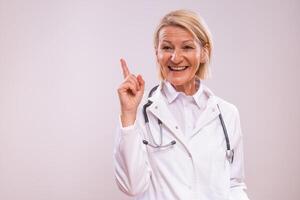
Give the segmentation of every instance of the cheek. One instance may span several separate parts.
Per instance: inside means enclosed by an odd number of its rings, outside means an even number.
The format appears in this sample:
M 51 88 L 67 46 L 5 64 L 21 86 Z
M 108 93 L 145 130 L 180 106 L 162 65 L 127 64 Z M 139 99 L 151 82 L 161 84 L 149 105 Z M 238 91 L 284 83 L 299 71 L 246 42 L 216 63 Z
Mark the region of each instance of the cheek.
M 198 67 L 198 66 L 201 62 L 201 54 L 199 53 L 195 53 L 192 57 L 191 55 L 191 59 L 196 67 Z
M 168 55 L 164 53 L 158 53 L 157 56 L 157 60 L 160 65 L 164 66 L 165 64 L 168 60 Z
M 163 59 L 163 55 L 162 54 L 158 54 L 157 57 L 158 62 L 161 63 Z

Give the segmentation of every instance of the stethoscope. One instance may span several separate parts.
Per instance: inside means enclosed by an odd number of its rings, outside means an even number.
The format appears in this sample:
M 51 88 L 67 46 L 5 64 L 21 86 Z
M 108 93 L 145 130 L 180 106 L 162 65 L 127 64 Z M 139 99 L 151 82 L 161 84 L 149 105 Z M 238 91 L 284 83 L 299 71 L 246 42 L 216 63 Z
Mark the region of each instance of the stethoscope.
M 158 144 L 155 140 L 151 132 L 149 124 L 149 119 L 146 111 L 149 106 L 153 103 L 151 100 L 147 100 L 149 101 L 143 106 L 143 114 L 145 122 L 145 124 L 149 137 L 150 135 L 150 140 L 153 141 L 153 144 L 146 140 L 143 140 L 143 144 L 150 146 L 150 147 L 159 149 L 163 148 L 167 148 L 172 146 L 176 144 L 176 141 L 174 140 L 166 144 L 163 144 L 163 135 L 162 122 L 159 118 L 158 121 L 157 119 L 160 131 L 160 141 Z M 234 155 L 234 150 L 230 148 L 230 143 L 226 127 L 218 104 L 217 105 L 217 106 L 220 112 L 219 117 L 222 127 L 225 138 L 226 144 L 226 156 L 230 163 L 234 162 L 233 161 Z M 151 89 L 148 95 L 148 98 L 150 98 L 154 92 L 155 92 L 159 85 L 157 85 Z

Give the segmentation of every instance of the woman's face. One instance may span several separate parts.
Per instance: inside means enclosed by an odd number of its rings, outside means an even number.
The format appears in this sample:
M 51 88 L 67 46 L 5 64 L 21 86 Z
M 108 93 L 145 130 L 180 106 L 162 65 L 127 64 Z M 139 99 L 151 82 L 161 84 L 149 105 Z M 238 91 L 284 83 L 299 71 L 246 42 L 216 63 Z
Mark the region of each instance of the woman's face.
M 179 91 L 194 84 L 195 76 L 202 58 L 201 57 L 201 52 L 203 49 L 198 41 L 194 37 L 190 32 L 183 28 L 176 26 L 167 26 L 162 28 L 159 32 L 159 37 L 158 46 L 156 52 L 157 60 L 160 66 L 163 77 L 165 79 L 168 81 Z

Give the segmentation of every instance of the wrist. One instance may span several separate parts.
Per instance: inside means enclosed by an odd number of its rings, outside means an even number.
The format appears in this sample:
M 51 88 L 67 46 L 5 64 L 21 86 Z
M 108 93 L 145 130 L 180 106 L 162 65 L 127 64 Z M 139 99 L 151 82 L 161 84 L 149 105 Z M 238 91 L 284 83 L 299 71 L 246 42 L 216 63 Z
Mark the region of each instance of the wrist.
M 136 112 L 121 112 L 121 117 L 120 115 L 122 125 L 123 127 L 127 127 L 133 125 L 135 123 L 136 117 Z

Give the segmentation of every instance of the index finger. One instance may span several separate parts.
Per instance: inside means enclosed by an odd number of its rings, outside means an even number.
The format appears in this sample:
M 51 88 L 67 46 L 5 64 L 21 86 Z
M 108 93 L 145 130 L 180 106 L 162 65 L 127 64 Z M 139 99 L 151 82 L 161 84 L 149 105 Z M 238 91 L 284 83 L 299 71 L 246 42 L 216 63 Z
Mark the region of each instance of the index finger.
M 127 66 L 126 62 L 122 57 L 120 60 L 123 73 L 124 80 L 128 75 L 130 75 L 130 72 Z

